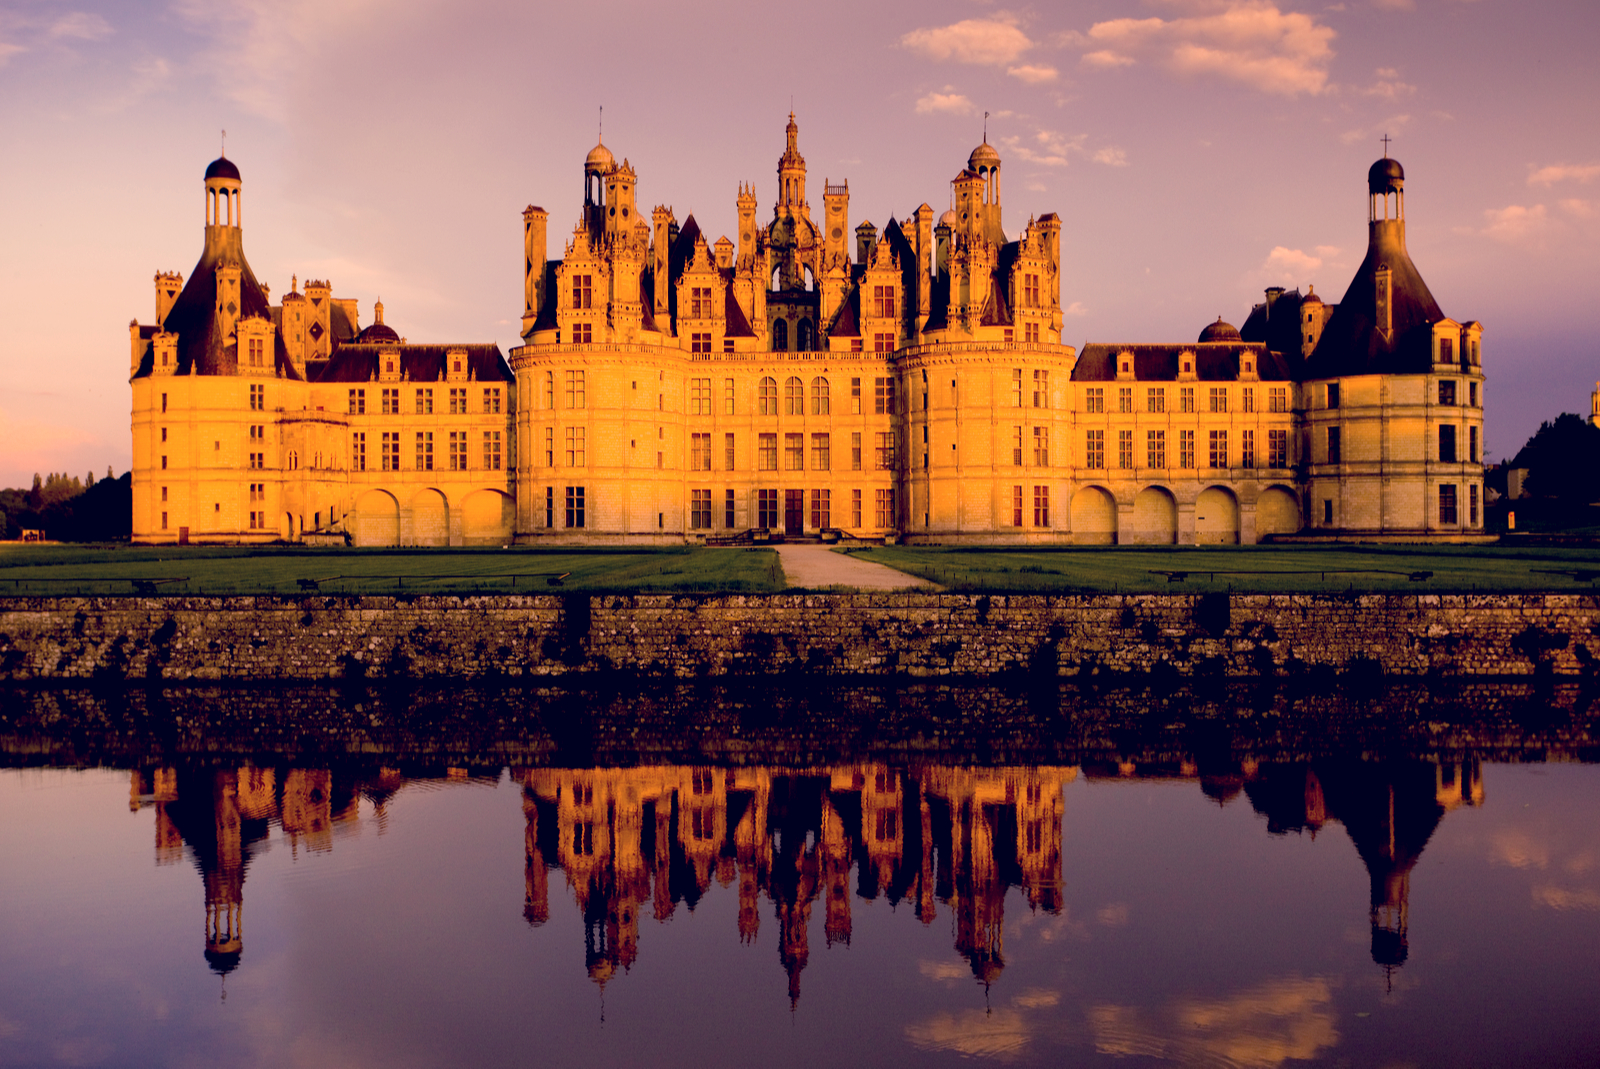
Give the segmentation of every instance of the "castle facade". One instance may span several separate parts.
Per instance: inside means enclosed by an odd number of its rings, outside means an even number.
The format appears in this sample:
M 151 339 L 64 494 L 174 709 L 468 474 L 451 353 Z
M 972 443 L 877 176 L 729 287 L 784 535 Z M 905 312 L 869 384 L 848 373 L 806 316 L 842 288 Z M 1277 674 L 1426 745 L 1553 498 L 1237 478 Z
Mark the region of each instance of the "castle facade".
M 1369 170 L 1369 252 L 1339 305 L 1274 287 L 1237 329 L 1218 319 L 1192 343 L 1086 344 L 1081 352 L 1062 342 L 1061 221 L 1054 213 L 1027 221 L 1013 241 L 1003 227 L 1001 157 L 985 142 L 952 180 L 952 207 L 937 218 L 927 203 L 882 227 L 849 221 L 849 183 L 824 180 L 822 211 L 814 217 L 792 114 L 770 221 L 760 222 L 754 187 L 738 186 L 738 239 L 709 237 L 662 205 L 640 213 L 635 169 L 598 144 L 584 162 L 582 211 L 552 258 L 545 210 L 525 209 L 523 343 L 504 357 L 494 344 L 411 344 L 382 320 L 361 329 L 356 305 L 318 280 L 272 304 L 242 254 L 239 170 L 224 158 L 207 169 L 205 251 L 189 279 L 158 273 L 156 322 L 131 325 L 136 542 L 346 540 L 363 545 L 455 545 L 592 541 L 685 542 L 756 530 L 975 543 L 1252 543 L 1270 535 L 1460 539 L 1482 534 L 1480 325 L 1445 318 L 1405 251 L 1402 168 L 1386 157 Z

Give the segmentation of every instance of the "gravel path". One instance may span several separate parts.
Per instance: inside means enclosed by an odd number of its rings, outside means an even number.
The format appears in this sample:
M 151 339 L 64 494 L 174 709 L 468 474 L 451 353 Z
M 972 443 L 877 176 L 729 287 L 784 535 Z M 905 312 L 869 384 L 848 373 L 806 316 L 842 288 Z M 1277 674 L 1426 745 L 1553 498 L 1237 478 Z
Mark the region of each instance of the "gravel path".
M 775 547 L 788 585 L 811 588 L 841 586 L 867 590 L 920 589 L 932 591 L 940 589 L 937 585 L 906 573 L 847 554 L 836 552 L 826 546 L 810 544 L 782 544 Z

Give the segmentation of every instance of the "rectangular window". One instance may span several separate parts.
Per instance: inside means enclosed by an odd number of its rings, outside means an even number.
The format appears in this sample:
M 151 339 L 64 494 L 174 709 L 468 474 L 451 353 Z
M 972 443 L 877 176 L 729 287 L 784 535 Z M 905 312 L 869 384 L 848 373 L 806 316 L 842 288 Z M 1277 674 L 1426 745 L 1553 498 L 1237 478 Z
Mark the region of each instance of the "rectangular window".
M 1147 411 L 1151 413 L 1163 413 L 1166 409 L 1166 390 L 1162 387 L 1148 387 L 1147 392 Z
M 1475 463 L 1478 461 L 1478 440 L 1479 430 L 1476 426 L 1468 427 L 1468 454 L 1467 458 L 1468 462 Z
M 812 464 L 812 469 L 818 471 L 826 471 L 831 469 L 831 435 L 825 432 L 811 434 Z
M 1033 452 L 1033 466 L 1041 468 L 1049 468 L 1049 428 L 1045 426 L 1036 426 L 1032 428 Z
M 711 433 L 692 433 L 691 438 L 691 470 L 704 471 L 711 471 Z
M 1289 467 L 1287 448 L 1288 433 L 1286 429 L 1268 429 L 1268 467 L 1280 469 Z
M 551 467 L 555 466 L 554 454 L 554 427 L 546 427 L 544 430 L 544 435 L 545 467 Z
M 1439 461 L 1444 462 L 1453 462 L 1457 461 L 1456 435 L 1457 427 L 1452 424 L 1443 424 L 1438 427 L 1439 437 Z
M 416 461 L 415 468 L 419 471 L 433 471 L 433 432 L 416 432 L 415 438 L 416 454 Z
M 1438 385 L 1438 403 L 1442 406 L 1454 406 L 1457 402 L 1456 382 L 1452 380 L 1439 380 Z
M 1228 467 L 1228 431 L 1212 429 L 1208 432 L 1209 438 L 1209 467 L 1213 469 L 1224 469 Z
M 592 308 L 593 287 L 591 274 L 573 275 L 573 290 L 572 307 L 576 310 L 583 310 Z M 573 526 L 569 522 L 568 526 Z
M 555 508 L 554 501 L 554 486 L 547 486 L 545 489 L 545 521 L 544 526 L 547 528 L 554 528 L 554 523 Z
M 701 530 L 710 529 L 712 525 L 711 489 L 692 489 L 691 494 L 691 529 Z
M 383 432 L 381 444 L 382 460 L 382 471 L 396 471 L 400 469 L 399 455 L 400 445 L 400 432 Z
M 1478 385 L 1475 381 L 1468 384 L 1468 403 L 1470 407 L 1478 407 Z
M 161 514 L 161 521 L 160 525 L 163 530 L 168 529 L 168 513 L 164 511 Z
M 832 526 L 831 519 L 831 491 L 827 489 L 817 489 L 811 491 L 811 502 L 810 527 L 820 530 Z
M 732 489 L 726 489 L 724 496 L 724 527 L 728 529 L 734 528 L 736 521 L 736 492 Z
M 1036 322 L 1024 323 L 1024 339 L 1025 343 L 1029 343 L 1036 344 L 1040 342 L 1040 325 Z
M 757 493 L 757 527 L 766 528 L 774 528 L 778 526 L 778 491 L 774 489 L 759 489 Z
M 896 294 L 894 285 L 874 285 L 874 294 L 873 315 L 878 318 L 893 318 L 896 314 Z
M 1254 399 L 1254 391 L 1253 387 L 1243 387 L 1241 393 L 1241 411 L 1252 414 L 1255 410 Z
M 695 378 L 691 380 L 690 403 L 690 415 L 713 415 L 711 395 L 711 380 L 707 378 Z
M 852 470 L 858 471 L 862 470 L 862 436 L 860 432 L 852 432 L 851 438 L 852 456 Z
M 1179 430 L 1179 469 L 1195 469 L 1195 430 Z
M 894 334 L 885 332 L 874 333 L 874 352 L 881 353 L 888 353 L 893 351 L 894 347 Z
M 168 395 L 165 393 L 161 393 L 161 410 L 164 414 L 168 409 Z M 260 406 L 256 404 L 255 397 L 255 392 L 259 387 L 251 386 L 251 409 L 258 409 Z
M 483 435 L 484 459 L 484 469 L 489 470 L 501 470 L 503 465 L 502 446 L 502 432 L 497 431 L 485 431 Z
M 1335 426 L 1327 428 L 1326 439 L 1326 447 L 1327 463 L 1334 464 L 1342 462 L 1342 435 L 1341 428 Z
M 1195 391 L 1193 387 L 1180 387 L 1180 411 L 1184 413 L 1191 413 L 1195 412 Z
M 484 388 L 483 393 L 483 412 L 487 414 L 499 414 L 502 410 L 501 390 L 497 388 Z
M 859 378 L 851 378 L 851 395 L 852 401 L 851 414 L 860 415 L 862 410 L 862 380 Z
M 1475 483 L 1469 486 L 1469 524 L 1472 526 L 1477 526 L 1479 519 L 1479 488 Z
M 1444 524 L 1458 524 L 1457 503 L 1457 487 L 1453 484 L 1444 484 L 1439 486 L 1439 523 Z
M 1287 393 L 1287 387 L 1269 387 L 1269 411 L 1276 413 L 1288 412 Z
M 735 414 L 735 380 L 731 378 L 724 379 L 724 410 L 725 414 L 730 416 Z
M 1134 468 L 1134 453 L 1133 430 L 1118 430 L 1118 467 L 1125 470 Z
M 1246 428 L 1241 430 L 1241 445 L 1240 466 L 1244 468 L 1255 468 L 1255 448 L 1254 429 Z
M 876 515 L 876 526 L 880 528 L 893 528 L 896 524 L 895 490 L 890 489 L 877 489 L 875 493 Z
M 862 338 L 858 337 L 850 338 L 850 352 L 857 353 L 863 352 L 863 348 L 864 342 Z
M 690 318 L 698 319 L 709 318 L 713 317 L 712 302 L 712 287 L 691 287 Z M 703 351 L 710 352 L 709 348 Z
M 586 526 L 586 516 L 585 487 L 565 487 L 565 512 L 566 528 L 582 528 Z
M 1023 428 L 1015 425 L 1012 429 L 1012 464 L 1020 467 L 1023 463 Z
M 691 332 L 691 353 L 712 353 L 712 334 L 708 332 Z
M 893 470 L 896 464 L 895 433 L 891 432 L 877 432 L 875 436 L 876 468 L 880 470 Z
M 875 377 L 875 414 L 893 414 L 897 411 L 896 406 L 896 399 L 895 380 L 891 377 Z
M 391 415 L 399 413 L 399 389 L 383 388 L 382 393 L 382 414 Z
M 1210 387 L 1209 392 L 1209 411 L 1213 413 L 1226 413 L 1228 409 L 1228 393 L 1226 387 Z
M 1091 469 L 1103 469 L 1105 465 L 1104 431 L 1096 429 L 1086 431 L 1084 467 Z
M 724 455 L 725 465 L 724 470 L 733 471 L 736 465 L 735 436 L 732 432 L 724 433 Z
M 468 469 L 467 456 L 467 432 L 450 431 L 449 436 L 449 463 L 451 471 L 462 471 Z
M 1049 486 L 1035 485 L 1033 489 L 1033 526 L 1047 529 L 1050 525 L 1050 513 Z
M 566 427 L 565 432 L 565 458 L 567 467 L 581 467 L 586 466 L 586 427 Z
M 1022 528 L 1024 521 L 1024 491 L 1022 486 L 1015 484 L 1012 488 L 1012 526 Z
M 249 453 L 249 466 L 253 469 L 264 469 L 264 453 L 257 452 Z
M 1454 359 L 1454 348 L 1453 339 L 1445 338 L 1441 338 L 1439 342 L 1439 361 L 1443 363 L 1451 363 Z
M 1038 307 L 1040 303 L 1040 291 L 1039 282 L 1040 276 L 1036 274 L 1025 274 L 1023 280 L 1023 302 L 1026 307 Z
M 1330 383 L 1326 385 L 1325 396 L 1325 407 L 1329 409 L 1336 409 L 1340 407 L 1340 385 L 1337 383 Z
M 349 389 L 348 394 L 348 414 L 365 414 L 365 389 Z
M 1034 370 L 1032 375 L 1033 385 L 1032 406 L 1036 408 L 1050 408 L 1049 389 L 1049 372 L 1045 370 Z
M 554 372 L 548 370 L 543 373 L 543 407 L 548 410 L 555 408 L 555 397 Z
M 1120 387 L 1118 390 L 1118 412 L 1123 413 L 1129 413 L 1133 412 L 1133 387 Z
M 792 433 L 784 433 L 785 470 L 792 471 L 799 471 L 804 470 L 804 433 Z
M 433 411 L 433 392 L 431 388 L 418 388 L 415 395 L 415 413 L 432 415 Z
M 1166 431 L 1153 429 L 1147 432 L 1147 465 L 1151 468 L 1163 468 L 1167 467 L 1166 448 Z
M 1085 412 L 1090 413 L 1103 413 L 1105 409 L 1104 388 L 1098 387 L 1088 387 L 1085 394 Z
M 449 388 L 449 414 L 467 414 L 468 410 L 467 401 L 467 390 L 463 388 Z
M 250 409 L 256 411 L 264 411 L 264 385 L 253 383 L 250 387 Z M 167 394 L 162 394 L 162 411 L 166 412 Z
M 1023 404 L 1023 372 L 1021 368 L 1011 369 L 1012 407 L 1021 408 Z
M 758 435 L 758 451 L 759 457 L 758 470 L 767 471 L 777 471 L 777 437 L 775 433 L 763 433 Z
M 248 366 L 256 368 L 264 367 L 264 340 L 260 338 L 249 338 L 247 347 L 248 357 Z
M 568 370 L 564 372 L 566 408 L 571 409 L 582 409 L 586 407 L 586 372 L 582 370 Z

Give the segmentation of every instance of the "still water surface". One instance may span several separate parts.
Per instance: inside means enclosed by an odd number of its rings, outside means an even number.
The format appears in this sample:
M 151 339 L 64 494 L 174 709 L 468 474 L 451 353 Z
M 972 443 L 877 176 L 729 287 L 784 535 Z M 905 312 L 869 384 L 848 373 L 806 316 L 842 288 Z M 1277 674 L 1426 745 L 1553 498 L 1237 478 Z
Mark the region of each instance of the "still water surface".
M 634 764 L 624 767 L 523 766 L 356 758 L 305 762 L 188 755 L 115 767 L 5 769 L 0 781 L 0 1064 L 141 1066 L 928 1065 L 989 1061 L 1026 1065 L 1594 1065 L 1600 1041 L 1600 766 L 1566 761 L 1495 763 L 1469 753 L 1228 760 L 977 766 L 947 759 L 846 760 L 814 765 Z

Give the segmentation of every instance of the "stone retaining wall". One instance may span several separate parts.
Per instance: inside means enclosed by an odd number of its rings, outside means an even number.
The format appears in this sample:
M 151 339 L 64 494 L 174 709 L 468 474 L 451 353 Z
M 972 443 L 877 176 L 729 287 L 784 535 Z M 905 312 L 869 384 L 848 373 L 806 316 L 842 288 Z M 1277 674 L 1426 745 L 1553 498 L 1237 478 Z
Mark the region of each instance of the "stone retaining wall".
M 77 680 L 221 680 L 568 676 L 612 671 L 681 678 L 765 675 L 798 672 L 864 676 L 1121 675 L 1264 677 L 1328 670 L 1399 676 L 1473 676 L 1580 675 L 1594 671 L 1600 651 L 1600 598 L 1584 595 L 1224 595 L 997 596 L 880 593 L 824 595 L 353 597 L 0 598 L 0 681 Z

